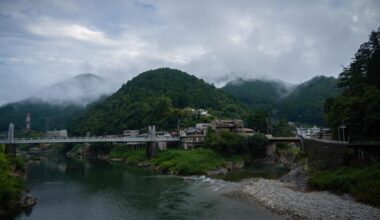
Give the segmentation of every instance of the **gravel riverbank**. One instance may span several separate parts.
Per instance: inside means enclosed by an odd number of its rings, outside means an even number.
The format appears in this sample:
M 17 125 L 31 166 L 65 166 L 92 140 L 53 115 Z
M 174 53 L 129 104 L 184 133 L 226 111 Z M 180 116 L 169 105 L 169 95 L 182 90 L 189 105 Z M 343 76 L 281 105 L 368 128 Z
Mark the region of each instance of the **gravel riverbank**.
M 295 219 L 380 219 L 380 209 L 356 202 L 348 197 L 338 196 L 328 192 L 324 191 L 305 192 L 295 189 L 294 185 L 275 180 L 259 179 L 250 179 L 242 182 L 242 192 L 254 197 L 254 199 L 266 207 L 278 213 L 288 214 Z

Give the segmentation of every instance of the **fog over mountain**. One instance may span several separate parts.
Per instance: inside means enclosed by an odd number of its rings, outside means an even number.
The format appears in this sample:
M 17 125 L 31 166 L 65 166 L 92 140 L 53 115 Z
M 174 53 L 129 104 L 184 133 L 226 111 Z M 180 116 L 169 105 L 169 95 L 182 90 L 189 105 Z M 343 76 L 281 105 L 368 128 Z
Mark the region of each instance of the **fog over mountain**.
M 185 1 L 118 0 L 108 1 L 94 0 L 90 1 L 2 0 L 0 4 L 0 104 L 20 100 L 52 84 L 67 78 L 73 77 L 73 73 L 92 72 L 106 79 L 124 82 L 147 70 L 165 67 L 181 69 L 219 87 L 236 78 L 260 78 L 264 76 L 271 79 L 279 79 L 292 83 L 300 83 L 320 74 L 336 77 L 342 70 L 342 65 L 347 66 L 359 45 L 367 39 L 370 32 L 378 27 L 380 19 L 380 0 L 344 1 L 340 0 L 330 1 L 265 1 L 261 0 L 241 1 L 216 0 L 204 1 Z
M 25 117 L 26 113 L 30 113 L 32 119 L 31 122 L 31 128 L 34 130 L 61 129 L 65 129 L 70 121 L 83 111 L 87 105 L 109 95 L 114 92 L 112 84 L 106 80 L 94 74 L 87 73 L 85 74 L 81 74 L 52 85 L 45 88 L 27 98 L 20 101 L 12 102 L 0 106 L 0 131 L 6 131 L 10 122 L 15 124 L 16 129 L 25 129 Z
M 104 79 L 94 74 L 87 73 L 85 74 L 81 74 L 77 76 L 63 81 L 46 88 L 33 95 L 32 98 L 37 99 L 48 102 L 54 104 L 63 104 L 67 103 L 80 105 L 81 106 L 85 106 L 90 103 L 96 100 L 100 97 L 104 95 L 108 95 L 115 91 L 110 83 Z

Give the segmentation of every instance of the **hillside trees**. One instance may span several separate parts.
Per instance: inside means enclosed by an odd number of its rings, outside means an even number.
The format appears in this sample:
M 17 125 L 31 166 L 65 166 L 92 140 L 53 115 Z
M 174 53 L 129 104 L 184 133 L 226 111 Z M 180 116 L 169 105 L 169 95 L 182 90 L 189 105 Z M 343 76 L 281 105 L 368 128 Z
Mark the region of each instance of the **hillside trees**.
M 339 85 L 343 90 L 343 94 L 333 100 L 329 100 L 326 104 L 326 115 L 329 126 L 336 132 L 336 128 L 341 124 L 343 119 L 349 118 L 345 123 L 348 129 L 348 134 L 351 140 L 380 140 L 380 64 L 380 29 L 371 33 L 368 41 L 361 45 L 349 67 L 344 68 L 343 72 L 339 76 Z
M 166 68 L 155 69 L 140 74 L 125 84 L 115 93 L 105 100 L 91 107 L 77 118 L 71 125 L 70 129 L 74 134 L 83 135 L 86 131 L 90 131 L 93 135 L 114 134 L 119 134 L 126 129 L 141 129 L 151 125 L 156 125 L 158 129 L 169 129 L 176 128 L 178 123 L 182 126 L 193 126 L 197 121 L 202 122 L 212 120 L 203 116 L 197 115 L 188 110 L 189 108 L 198 109 L 206 109 L 210 113 L 216 117 L 225 118 L 241 118 L 245 113 L 246 109 L 236 101 L 220 90 L 198 78 L 178 70 Z

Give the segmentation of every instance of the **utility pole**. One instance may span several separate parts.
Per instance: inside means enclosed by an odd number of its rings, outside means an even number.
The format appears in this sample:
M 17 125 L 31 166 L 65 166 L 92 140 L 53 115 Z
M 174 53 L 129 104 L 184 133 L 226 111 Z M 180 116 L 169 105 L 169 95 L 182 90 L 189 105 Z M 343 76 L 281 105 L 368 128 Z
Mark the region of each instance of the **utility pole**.
M 351 118 L 346 118 L 342 120 L 342 126 L 341 124 L 343 138 L 343 142 L 345 142 L 345 135 L 344 131 L 346 127 L 344 124 L 344 121 L 348 120 Z
M 338 140 L 340 143 L 340 126 L 338 124 Z

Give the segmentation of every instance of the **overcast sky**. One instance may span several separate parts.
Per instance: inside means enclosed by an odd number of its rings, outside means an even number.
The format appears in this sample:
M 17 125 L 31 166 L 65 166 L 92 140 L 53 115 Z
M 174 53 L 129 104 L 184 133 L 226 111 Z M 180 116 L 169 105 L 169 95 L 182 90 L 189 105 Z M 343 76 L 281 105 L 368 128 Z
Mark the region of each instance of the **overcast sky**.
M 338 0 L 334 1 L 282 0 L 274 1 L 264 0 L 234 1 L 228 0 L 154 1 L 100 0 L 96 1 L 58 0 L 0 0 L 0 104 L 24 98 L 46 86 L 81 73 L 90 72 L 112 80 L 119 85 L 146 70 L 161 67 L 177 68 L 202 78 L 218 86 L 237 77 L 278 79 L 291 83 L 299 83 L 318 75 L 337 76 L 342 69 L 342 65 L 347 66 L 360 45 L 368 39 L 368 35 L 380 25 L 380 0 Z

